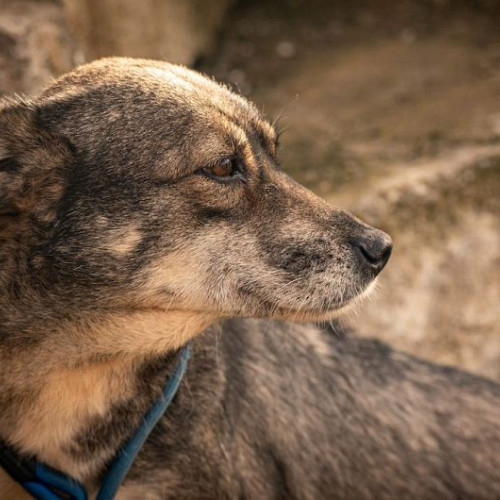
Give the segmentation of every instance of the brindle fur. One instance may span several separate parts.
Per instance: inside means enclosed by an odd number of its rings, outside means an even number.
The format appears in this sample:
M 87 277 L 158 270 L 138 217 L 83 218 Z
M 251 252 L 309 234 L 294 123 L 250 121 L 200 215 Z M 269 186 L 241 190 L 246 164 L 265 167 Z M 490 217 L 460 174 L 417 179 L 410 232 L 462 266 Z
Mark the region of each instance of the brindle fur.
M 176 349 L 193 338 L 193 356 L 178 395 L 140 454 L 119 495 L 120 499 L 375 499 L 500 498 L 500 387 L 492 382 L 399 353 L 378 342 L 333 334 L 314 326 L 275 320 L 329 320 L 367 290 L 377 274 L 365 265 L 354 245 L 358 238 L 382 239 L 387 237 L 313 195 L 281 172 L 276 163 L 277 134 L 249 102 L 210 80 L 184 68 L 160 62 L 110 58 L 84 66 L 57 80 L 37 100 L 6 99 L 0 110 L 0 435 L 19 450 L 79 478 L 93 491 L 120 445 L 130 436 L 158 394 L 176 362 Z M 222 184 L 200 173 L 202 168 L 216 163 L 224 156 L 234 156 L 245 173 L 245 181 Z M 5 497 L 8 485 L 0 477 L 0 496 Z

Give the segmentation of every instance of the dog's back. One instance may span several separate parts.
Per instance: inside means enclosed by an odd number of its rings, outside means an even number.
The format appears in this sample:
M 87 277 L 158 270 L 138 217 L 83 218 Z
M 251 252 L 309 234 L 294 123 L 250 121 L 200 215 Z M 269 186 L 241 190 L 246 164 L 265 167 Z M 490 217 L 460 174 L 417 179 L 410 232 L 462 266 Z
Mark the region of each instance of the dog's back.
M 226 498 L 255 499 L 417 499 L 500 498 L 500 387 L 486 380 L 449 368 L 440 367 L 394 351 L 380 342 L 348 336 L 339 337 L 312 327 L 253 320 L 234 320 L 224 323 L 222 336 L 216 329 L 196 340 L 191 365 L 179 398 L 174 407 L 143 451 L 123 492 L 123 498 L 142 498 L 141 493 L 152 499 L 215 499 Z

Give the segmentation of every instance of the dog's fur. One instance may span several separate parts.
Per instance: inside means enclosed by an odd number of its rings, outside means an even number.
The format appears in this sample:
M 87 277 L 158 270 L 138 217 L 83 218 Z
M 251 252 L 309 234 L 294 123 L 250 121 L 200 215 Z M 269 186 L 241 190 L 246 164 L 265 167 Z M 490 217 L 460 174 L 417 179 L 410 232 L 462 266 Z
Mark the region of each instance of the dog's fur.
M 57 80 L 37 100 L 7 100 L 0 109 L 0 436 L 19 450 L 70 474 L 94 490 L 111 459 L 151 406 L 176 362 L 176 349 L 193 338 L 193 357 L 176 399 L 140 454 L 120 493 L 120 499 L 375 499 L 500 498 L 500 387 L 489 381 L 394 352 L 378 342 L 334 335 L 315 327 L 258 319 L 223 320 L 232 317 L 314 320 L 330 319 L 367 290 L 377 274 L 359 251 L 359 239 L 387 243 L 386 236 L 317 198 L 281 172 L 276 163 L 277 134 L 248 101 L 194 72 L 165 63 L 126 59 L 108 59 L 84 66 Z M 211 169 L 229 159 L 240 172 L 233 180 L 215 178 Z M 10 484 L 0 482 L 0 497 L 5 490 Z

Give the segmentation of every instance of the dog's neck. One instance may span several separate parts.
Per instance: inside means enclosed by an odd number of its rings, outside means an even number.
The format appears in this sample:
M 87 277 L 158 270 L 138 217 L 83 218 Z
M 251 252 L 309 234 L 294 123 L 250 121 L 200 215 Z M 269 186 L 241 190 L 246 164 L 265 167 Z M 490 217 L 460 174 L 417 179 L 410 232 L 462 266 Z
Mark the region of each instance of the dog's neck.
M 38 460 L 81 480 L 90 491 L 95 487 L 94 478 L 102 466 L 116 451 L 113 447 L 83 461 L 78 460 L 71 448 L 85 435 L 88 424 L 96 417 L 106 415 L 113 406 L 130 397 L 134 379 L 139 365 L 131 359 L 124 359 L 84 365 L 79 368 L 54 370 L 32 383 L 26 382 L 25 398 L 19 393 L 19 400 L 3 410 L 10 418 L 2 419 L 2 438 L 6 439 L 17 448 L 20 452 L 35 456 Z M 14 485 L 14 481 L 2 469 L 0 476 L 0 498 L 22 499 L 31 497 Z
M 134 401 L 133 410 L 127 417 L 131 433 L 158 394 L 153 389 L 160 389 L 170 367 L 170 362 L 165 356 L 185 343 L 215 320 L 205 314 L 157 311 L 140 311 L 114 317 L 97 317 L 80 324 L 72 323 L 70 332 L 59 324 L 58 335 L 50 334 L 51 346 L 44 344 L 43 335 L 37 346 L 22 347 L 15 354 L 11 345 L 0 350 L 0 399 L 2 411 L 0 418 L 0 436 L 19 450 L 91 486 L 95 486 L 95 479 L 123 442 L 108 440 L 107 446 L 97 446 L 91 455 L 85 443 L 85 432 L 100 420 L 110 423 L 113 409 L 123 409 L 127 402 Z M 160 358 L 161 368 L 153 370 L 147 367 Z M 142 381 L 144 394 L 137 394 L 139 377 Z M 0 498 L 9 498 L 0 489 Z M 54 338 L 58 337 L 59 344 L 54 346 Z M 72 339 L 73 345 L 68 344 L 68 338 Z

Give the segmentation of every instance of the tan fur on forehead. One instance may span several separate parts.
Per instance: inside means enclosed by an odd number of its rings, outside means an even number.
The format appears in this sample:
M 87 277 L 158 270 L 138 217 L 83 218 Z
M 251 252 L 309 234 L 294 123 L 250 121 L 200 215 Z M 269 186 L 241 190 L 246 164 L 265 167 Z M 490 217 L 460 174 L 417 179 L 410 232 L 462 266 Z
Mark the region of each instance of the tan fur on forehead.
M 274 127 L 270 125 L 267 121 L 260 119 L 254 122 L 255 126 L 260 132 L 261 136 L 265 142 L 267 147 L 271 152 L 273 156 L 276 155 L 277 149 L 277 142 L 278 136 L 276 131 Z
M 242 159 L 245 165 L 250 167 L 254 169 L 258 169 L 259 168 L 259 164 L 255 156 L 254 155 L 252 150 L 248 142 L 245 142 L 240 150 L 240 153 L 242 157 Z
M 247 137 L 243 129 L 228 120 L 221 120 L 220 126 L 223 132 L 229 136 L 235 147 L 244 146 L 248 141 Z
M 142 233 L 137 224 L 133 223 L 125 226 L 111 229 L 106 232 L 103 240 L 99 242 L 101 247 L 105 250 L 120 255 L 127 255 L 135 249 L 142 239 Z
M 267 121 L 263 120 L 259 120 L 258 124 L 259 128 L 261 128 L 264 133 L 268 135 L 271 140 L 276 140 L 277 136 L 276 131 Z

